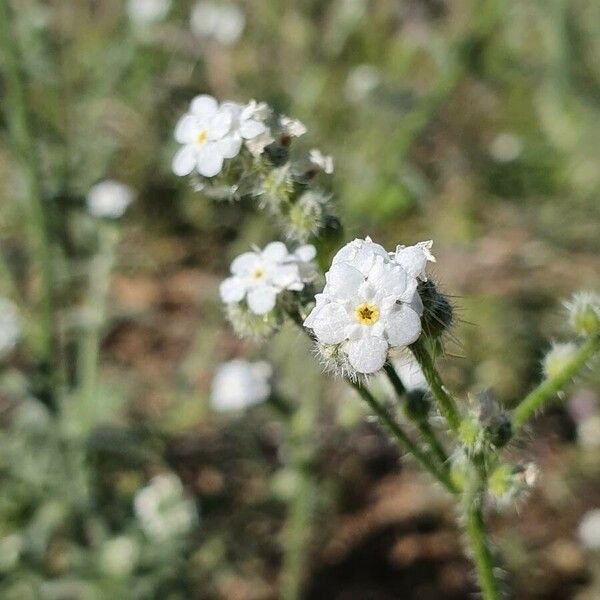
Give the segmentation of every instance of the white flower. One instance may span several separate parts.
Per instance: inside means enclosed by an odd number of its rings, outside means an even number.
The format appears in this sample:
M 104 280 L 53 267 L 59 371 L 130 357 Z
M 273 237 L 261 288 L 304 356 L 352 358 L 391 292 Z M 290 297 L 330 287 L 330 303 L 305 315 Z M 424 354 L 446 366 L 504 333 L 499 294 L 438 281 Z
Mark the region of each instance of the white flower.
M 310 162 L 316 166 L 321 169 L 327 174 L 332 174 L 334 170 L 333 158 L 330 156 L 323 155 L 320 150 L 316 149 L 312 149 L 309 153 L 309 158 Z
M 192 32 L 199 37 L 213 39 L 225 46 L 229 46 L 235 43 L 239 38 L 245 26 L 245 18 L 244 14 L 238 6 L 231 4 L 221 4 L 209 1 L 201 1 L 194 6 L 191 13 L 190 22 Z
M 230 267 L 232 276 L 224 280 L 220 287 L 220 297 L 227 304 L 240 302 L 245 298 L 251 312 L 260 315 L 268 313 L 274 308 L 277 297 L 283 290 L 301 291 L 304 287 L 305 281 L 301 272 L 299 262 L 304 262 L 299 257 L 289 253 L 285 245 L 281 242 L 271 242 L 262 251 L 258 249 L 245 253 L 235 258 Z M 303 256 L 308 256 L 309 250 L 302 250 Z
M 176 153 L 172 164 L 173 172 L 179 176 L 189 175 L 195 168 L 202 176 L 209 177 L 217 175 L 222 169 L 225 158 L 233 158 L 239 153 L 242 142 L 241 138 L 236 131 L 231 131 L 234 118 L 232 106 L 219 106 L 218 102 L 210 95 L 199 95 L 192 100 L 189 111 L 179 121 L 175 130 L 175 139 L 184 146 Z
M 110 575 L 117 577 L 123 577 L 131 573 L 137 564 L 139 557 L 140 550 L 138 544 L 130 537 L 124 535 L 108 539 L 101 547 L 100 560 L 100 564 L 105 572 Z
M 180 480 L 175 474 L 162 474 L 154 477 L 147 486 L 137 492 L 134 499 L 134 509 L 142 528 L 148 536 L 160 540 L 181 536 L 189 532 L 197 520 L 196 508 L 193 501 L 185 496 L 184 490 Z
M 279 121 L 281 127 L 284 134 L 293 137 L 299 137 L 305 134 L 307 130 L 306 126 L 300 121 L 295 119 L 292 119 L 286 116 L 281 116 Z
M 21 327 L 19 315 L 17 308 L 14 303 L 5 298 L 0 298 L 0 359 L 5 357 L 14 350 L 21 335 Z
M 106 180 L 92 186 L 87 195 L 87 206 L 90 213 L 93 217 L 114 219 L 122 216 L 133 199 L 134 195 L 133 190 L 128 186 L 115 180 Z
M 169 11 L 171 6 L 171 0 L 128 0 L 127 5 L 127 9 L 128 15 L 132 22 L 138 25 L 143 26 L 158 22 L 165 18 Z
M 175 130 L 175 139 L 184 146 L 175 154 L 172 165 L 173 172 L 179 176 L 189 175 L 195 168 L 203 177 L 213 177 L 222 171 L 224 160 L 234 158 L 240 151 L 243 142 L 254 142 L 251 148 L 252 153 L 262 152 L 261 143 L 268 145 L 269 130 L 263 121 L 270 115 L 270 108 L 264 103 L 249 102 L 246 106 L 233 102 L 225 102 L 220 105 L 211 95 L 200 95 L 192 100 L 189 111 L 179 121 Z
M 422 305 L 417 293 L 417 278 L 408 274 L 400 265 L 392 263 L 385 249 L 367 238 L 366 240 L 355 240 L 342 248 L 334 258 L 332 266 L 326 276 L 326 285 L 322 294 L 317 295 L 315 307 L 303 324 L 311 328 L 319 342 L 327 344 L 342 344 L 351 366 L 359 373 L 374 373 L 383 367 L 390 348 L 403 348 L 414 342 L 420 335 Z
M 398 245 L 394 257 L 395 262 L 404 268 L 409 275 L 416 277 L 423 281 L 427 281 L 427 274 L 426 272 L 427 262 L 437 262 L 431 251 L 433 240 L 418 242 L 416 245 L 407 247 Z
M 580 523 L 578 529 L 579 537 L 583 545 L 590 550 L 600 550 L 600 509 L 589 510 L 586 514 L 585 514 Z
M 213 409 L 219 411 L 240 410 L 263 401 L 269 396 L 271 389 L 269 380 L 272 374 L 272 367 L 264 361 L 252 363 L 240 359 L 236 359 L 223 364 L 219 368 L 212 382 L 211 397 L 211 405 Z
M 489 149 L 490 154 L 495 161 L 505 163 L 516 160 L 521 154 L 523 147 L 523 142 L 518 136 L 507 131 L 496 136 L 492 142 Z
M 428 390 L 428 385 L 425 376 L 419 364 L 414 357 L 409 351 L 403 350 L 399 356 L 393 358 L 392 363 L 405 388 L 409 391 L 417 389 L 422 390 Z

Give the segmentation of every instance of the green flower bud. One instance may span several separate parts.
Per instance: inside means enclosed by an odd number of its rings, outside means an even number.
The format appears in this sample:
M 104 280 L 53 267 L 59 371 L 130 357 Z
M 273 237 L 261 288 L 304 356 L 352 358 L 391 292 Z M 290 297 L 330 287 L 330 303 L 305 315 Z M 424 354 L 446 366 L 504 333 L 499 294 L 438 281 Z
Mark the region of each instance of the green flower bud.
M 565 304 L 569 314 L 569 323 L 574 332 L 579 335 L 586 336 L 596 335 L 600 333 L 600 297 L 596 294 L 588 292 L 582 292 L 574 295 L 572 300 Z
M 430 280 L 419 282 L 418 291 L 423 303 L 422 327 L 424 334 L 431 338 L 438 338 L 451 326 L 453 319 L 453 310 L 451 305 L 446 296 L 439 292 L 434 282 Z
M 226 304 L 226 315 L 234 330 L 237 335 L 242 338 L 248 338 L 256 340 L 266 339 L 275 333 L 280 328 L 282 321 L 282 317 L 279 311 L 276 309 L 264 315 L 258 315 L 251 312 L 246 306 L 244 302 L 234 303 Z
M 543 361 L 543 370 L 545 375 L 548 379 L 552 379 L 560 375 L 574 357 L 577 351 L 577 345 L 573 343 L 556 343 L 551 349 L 545 357 Z

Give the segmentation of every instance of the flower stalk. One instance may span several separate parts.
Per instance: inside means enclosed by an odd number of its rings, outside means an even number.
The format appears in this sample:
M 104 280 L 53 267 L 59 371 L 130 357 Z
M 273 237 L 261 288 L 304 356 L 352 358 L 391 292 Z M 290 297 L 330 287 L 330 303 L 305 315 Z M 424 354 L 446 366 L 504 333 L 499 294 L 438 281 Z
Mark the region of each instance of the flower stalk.
M 595 335 L 582 343 L 571 359 L 566 363 L 558 374 L 545 380 L 525 397 L 514 410 L 512 414 L 512 432 L 515 433 L 532 418 L 536 411 L 542 407 L 573 378 L 600 349 L 600 335 Z
M 15 154 L 21 164 L 25 178 L 30 205 L 30 213 L 34 255 L 41 282 L 39 347 L 37 351 L 39 355 L 39 388 L 34 391 L 51 408 L 55 407 L 54 391 L 55 379 L 54 316 L 53 312 L 54 296 L 54 286 L 48 208 L 43 194 L 40 174 L 28 116 L 23 79 L 19 68 L 17 52 L 18 45 L 12 33 L 10 8 L 7 0 L 0 0 L 0 49 L 2 57 L 1 64 L 4 88 L 3 102 L 7 124 Z

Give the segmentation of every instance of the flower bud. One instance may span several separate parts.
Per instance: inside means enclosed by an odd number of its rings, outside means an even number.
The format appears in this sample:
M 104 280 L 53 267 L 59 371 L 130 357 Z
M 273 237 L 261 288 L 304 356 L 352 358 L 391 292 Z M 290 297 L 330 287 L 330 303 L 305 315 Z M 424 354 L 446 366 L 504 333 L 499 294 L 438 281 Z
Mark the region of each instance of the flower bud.
M 347 354 L 343 350 L 343 344 L 328 344 L 318 342 L 316 345 L 316 351 L 324 370 L 328 373 L 354 381 L 359 380 L 359 375 L 349 362 Z
M 281 207 L 289 200 L 294 188 L 293 183 L 288 166 L 284 166 L 273 169 L 266 174 L 262 180 L 260 194 L 261 204 L 277 213 L 281 211 Z
M 545 357 L 543 361 L 543 371 L 546 377 L 550 379 L 558 377 L 574 357 L 577 351 L 577 346 L 573 343 L 556 343 L 551 349 Z
M 453 309 L 446 296 L 439 292 L 434 282 L 430 280 L 420 282 L 418 288 L 418 292 L 424 307 L 422 318 L 422 324 L 423 332 L 429 337 L 434 339 L 440 337 L 451 326 L 453 318 Z
M 497 466 L 490 474 L 488 478 L 488 488 L 492 496 L 501 502 L 507 502 L 512 501 L 535 485 L 538 475 L 538 468 L 532 463 L 514 466 L 505 463 Z
M 231 303 L 226 305 L 226 315 L 234 330 L 237 335 L 242 338 L 248 338 L 256 340 L 262 340 L 267 338 L 277 332 L 281 325 L 282 317 L 280 313 L 275 309 L 264 315 L 257 315 L 250 311 L 244 303 Z
M 574 332 L 579 335 L 586 336 L 596 335 L 600 333 L 600 297 L 596 294 L 588 292 L 583 292 L 575 294 L 570 302 L 565 304 L 569 314 L 569 323 Z
M 329 200 L 329 196 L 317 191 L 310 190 L 303 193 L 295 204 L 290 207 L 287 217 L 288 237 L 303 242 L 313 235 L 315 235 L 323 225 L 323 221 L 325 208 Z

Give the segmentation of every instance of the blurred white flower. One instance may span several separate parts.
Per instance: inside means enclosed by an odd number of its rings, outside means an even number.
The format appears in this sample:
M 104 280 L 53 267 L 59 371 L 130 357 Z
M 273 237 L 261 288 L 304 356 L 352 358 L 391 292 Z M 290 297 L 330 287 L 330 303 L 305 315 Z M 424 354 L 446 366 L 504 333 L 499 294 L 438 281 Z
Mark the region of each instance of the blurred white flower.
M 240 410 L 263 401 L 268 397 L 271 391 L 270 380 L 272 373 L 271 365 L 263 361 L 253 363 L 240 359 L 236 359 L 223 364 L 218 369 L 213 379 L 211 393 L 211 405 L 214 410 L 219 411 Z
M 128 0 L 127 5 L 127 9 L 128 15 L 132 22 L 140 26 L 148 25 L 160 21 L 166 17 L 171 7 L 171 0 Z
M 309 153 L 309 159 L 312 164 L 316 166 L 322 170 L 327 174 L 332 174 L 334 170 L 333 158 L 330 156 L 323 155 L 320 150 L 316 149 L 312 149 Z
M 425 376 L 419 364 L 411 353 L 404 349 L 400 354 L 392 359 L 392 363 L 405 388 L 409 391 L 417 389 L 422 390 L 428 390 L 428 385 Z
M 307 130 L 306 126 L 300 121 L 296 119 L 292 119 L 286 116 L 281 116 L 279 120 L 280 125 L 282 129 L 283 134 L 292 137 L 299 137 L 305 134 Z
M 345 93 L 346 97 L 349 101 L 358 102 L 365 98 L 379 85 L 381 78 L 380 74 L 377 68 L 371 65 L 363 64 L 355 67 L 349 74 L 346 80 L 345 87 Z
M 232 45 L 238 40 L 242 33 L 245 25 L 245 16 L 241 9 L 237 6 L 233 4 L 225 4 L 209 1 L 200 1 L 192 9 L 190 20 L 191 30 L 197 37 L 213 39 L 223 45 L 228 46 Z
M 427 266 L 427 262 L 437 262 L 431 251 L 433 240 L 418 242 L 416 245 L 407 247 L 402 245 L 397 246 L 394 256 L 394 261 L 398 264 L 403 267 L 408 274 L 417 278 L 423 281 L 427 281 L 427 275 L 426 270 Z
M 577 437 L 580 445 L 591 450 L 600 448 L 600 413 L 592 414 L 577 424 Z
M 251 312 L 260 315 L 268 313 L 274 308 L 277 297 L 283 290 L 301 291 L 305 285 L 299 264 L 299 257 L 289 253 L 286 246 L 281 242 L 271 242 L 263 250 L 257 249 L 242 254 L 233 261 L 230 268 L 232 275 L 221 283 L 220 290 L 221 299 L 227 304 L 240 302 L 245 298 Z M 306 246 L 302 253 L 307 256 L 308 251 Z
M 490 154 L 495 161 L 503 163 L 514 161 L 520 156 L 523 146 L 522 140 L 517 136 L 511 133 L 504 132 L 496 136 L 492 142 L 489 149 Z
M 222 107 L 230 111 L 232 116 L 232 120 L 231 135 L 236 137 L 245 141 L 247 147 L 254 156 L 260 156 L 266 146 L 273 142 L 270 130 L 266 125 L 264 121 L 270 117 L 271 113 L 271 108 L 264 102 L 258 103 L 252 99 L 246 106 L 231 102 L 222 103 Z
M 125 212 L 134 197 L 134 192 L 130 187 L 120 182 L 113 180 L 104 180 L 91 187 L 87 196 L 87 206 L 89 212 L 93 217 L 115 219 L 121 217 Z
M 134 499 L 134 507 L 136 515 L 144 532 L 150 537 L 161 540 L 182 536 L 188 533 L 193 527 L 197 520 L 196 508 L 193 501 L 186 497 L 181 481 L 174 473 L 154 476 L 148 485 L 137 492 Z
M 21 325 L 18 311 L 16 305 L 6 298 L 0 298 L 0 359 L 5 357 L 15 349 L 21 335 Z
M 583 517 L 579 524 L 578 531 L 579 537 L 583 546 L 591 550 L 600 550 L 600 509 L 596 508 L 587 512 Z
M 408 274 L 401 266 L 393 263 L 385 249 L 368 239 L 350 242 L 334 257 L 332 267 L 326 275 L 326 284 L 322 294 L 317 295 L 315 307 L 303 324 L 312 329 L 318 341 L 325 344 L 344 344 L 343 349 L 351 365 L 357 372 L 365 374 L 376 372 L 384 366 L 390 348 L 403 348 L 414 342 L 420 336 L 422 307 L 417 291 L 417 278 Z
M 130 537 L 123 535 L 108 540 L 102 545 L 100 557 L 100 563 L 104 571 L 111 576 L 122 577 L 131 573 L 135 568 L 139 558 L 140 549 L 137 543 Z

